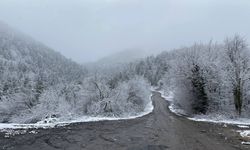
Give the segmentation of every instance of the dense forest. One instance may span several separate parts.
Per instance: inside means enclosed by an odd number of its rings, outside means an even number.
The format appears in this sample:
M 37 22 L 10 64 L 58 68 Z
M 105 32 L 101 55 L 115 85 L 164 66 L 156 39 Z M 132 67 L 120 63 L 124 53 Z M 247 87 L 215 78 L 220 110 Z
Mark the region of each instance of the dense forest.
M 85 67 L 65 58 L 65 57 L 40 43 L 2 23 L 0 25 L 0 114 L 0 122 L 5 123 L 36 123 L 42 121 L 46 122 L 51 121 L 63 121 L 73 119 L 82 116 L 98 116 L 119 117 L 135 115 L 143 111 L 145 107 L 150 101 L 150 85 L 145 79 L 139 76 L 135 76 L 119 80 L 114 87 L 108 74 L 104 74 L 104 70 L 89 69 L 89 72 Z
M 174 93 L 174 105 L 184 110 L 188 115 L 199 114 L 219 114 L 234 117 L 240 116 L 249 117 L 250 97 L 250 85 L 249 81 L 250 77 L 249 51 L 247 43 L 244 38 L 238 35 L 225 39 L 224 43 L 220 44 L 210 42 L 206 44 L 199 43 L 192 46 L 163 52 L 156 56 L 152 56 L 128 63 L 105 66 L 99 65 L 80 65 L 68 59 L 42 44 L 19 32 L 12 29 L 1 22 L 0 27 L 0 122 L 5 123 L 32 123 L 54 121 L 61 121 L 70 120 L 82 116 L 123 117 L 136 115 L 144 111 L 147 104 L 150 103 L 151 86 L 158 87 L 165 91 Z
M 161 86 L 165 92 L 174 92 L 174 102 L 175 106 L 184 110 L 188 115 L 199 114 L 214 114 L 235 117 L 241 116 L 242 117 L 249 117 L 250 97 L 250 85 L 249 81 L 250 77 L 250 52 L 246 41 L 243 37 L 236 35 L 225 39 L 224 43 L 220 44 L 214 43 L 212 41 L 207 44 L 197 43 L 191 46 L 164 52 L 155 57 L 149 57 L 132 65 L 134 65 L 133 70 L 136 74 L 144 76 L 151 84 Z

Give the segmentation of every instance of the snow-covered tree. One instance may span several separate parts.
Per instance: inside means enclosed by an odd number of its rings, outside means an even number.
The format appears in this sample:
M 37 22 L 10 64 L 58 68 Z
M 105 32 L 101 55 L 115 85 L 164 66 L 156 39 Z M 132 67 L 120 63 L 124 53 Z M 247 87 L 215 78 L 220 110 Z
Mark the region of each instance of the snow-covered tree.
M 238 114 L 241 115 L 243 102 L 245 98 L 245 94 L 246 82 L 248 82 L 250 78 L 250 68 L 249 64 L 250 60 L 249 50 L 247 47 L 246 41 L 241 37 L 238 35 L 236 35 L 232 38 L 227 38 L 225 41 L 225 48 L 228 59 L 228 74 L 230 77 L 230 81 L 231 81 L 234 99 L 235 108 Z

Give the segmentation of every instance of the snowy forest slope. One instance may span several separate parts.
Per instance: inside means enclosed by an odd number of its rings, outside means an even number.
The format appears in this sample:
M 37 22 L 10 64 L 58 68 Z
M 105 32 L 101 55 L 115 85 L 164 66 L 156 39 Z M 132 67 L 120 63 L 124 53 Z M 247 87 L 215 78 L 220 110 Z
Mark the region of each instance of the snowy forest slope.
M 117 63 L 113 62 L 107 65 L 93 64 L 82 66 L 68 59 L 42 44 L 19 32 L 15 31 L 3 23 L 0 23 L 0 123 L 30 123 L 66 121 L 75 119 L 81 117 L 98 117 L 125 118 L 139 115 L 146 110 L 148 106 L 153 107 L 150 98 L 151 93 L 150 86 L 159 86 L 166 92 L 170 92 L 174 94 L 174 106 L 183 110 L 189 115 L 210 115 L 214 116 L 219 115 L 233 118 L 238 117 L 242 117 L 249 118 L 250 99 L 250 55 L 249 48 L 245 39 L 238 35 L 226 39 L 224 43 L 219 44 L 211 42 L 207 44 L 195 44 L 192 46 L 164 52 L 158 55 L 136 60 L 131 62 Z
M 134 75 L 124 79 L 116 80 L 115 84 L 112 76 L 107 75 L 100 72 L 93 71 L 90 73 L 82 66 L 68 59 L 44 45 L 21 33 L 12 29 L 3 23 L 0 23 L 0 111 L 0 123 L 35 123 L 42 122 L 44 123 L 62 121 L 67 121 L 81 117 L 125 117 L 136 116 L 143 112 L 151 101 L 150 98 L 150 87 L 147 81 L 141 77 Z
M 224 39 L 226 40 L 221 44 L 210 42 L 206 44 L 201 43 L 197 44 L 197 43 L 191 46 L 164 52 L 154 57 L 150 57 L 133 64 L 132 70 L 126 72 L 134 72 L 145 77 L 150 81 L 152 85 L 159 85 L 166 93 L 170 92 L 174 94 L 174 106 L 178 109 L 182 109 L 189 115 L 210 115 L 213 117 L 221 117 L 236 118 L 240 117 L 249 118 L 250 98 L 250 50 L 248 46 L 248 42 L 242 37 L 238 35 Z
M 66 83 L 74 81 L 81 80 L 85 74 L 83 67 L 66 58 L 59 53 L 54 51 L 51 49 L 27 36 L 13 29 L 4 23 L 0 22 L 0 100 L 1 104 L 0 108 L 0 115 L 1 113 L 0 121 L 4 122 L 7 116 L 27 108 L 31 108 L 37 103 L 38 99 L 45 89 L 60 83 L 62 82 Z

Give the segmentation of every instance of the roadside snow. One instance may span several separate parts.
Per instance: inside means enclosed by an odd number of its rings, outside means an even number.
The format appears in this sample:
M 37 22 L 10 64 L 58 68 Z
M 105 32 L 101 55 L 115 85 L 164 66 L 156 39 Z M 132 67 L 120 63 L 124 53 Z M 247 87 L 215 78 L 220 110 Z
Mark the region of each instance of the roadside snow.
M 189 117 L 187 118 L 193 121 L 204 122 L 219 123 L 230 124 L 235 125 L 239 125 L 237 126 L 241 128 L 248 127 L 245 125 L 250 125 L 250 119 L 246 118 L 242 118 L 232 119 L 227 118 L 224 116 L 219 116 L 221 115 L 216 116 L 210 115 L 212 116 L 206 115 L 198 115 L 193 117 Z
M 239 128 L 246 128 L 244 129 L 249 128 L 249 126 L 243 125 L 238 125 Z
M 173 103 L 169 105 L 169 110 L 173 113 L 179 116 L 182 116 L 187 115 L 183 109 L 177 108 Z
M 243 140 L 247 140 L 248 141 L 244 141 L 240 143 L 243 145 L 250 145 L 250 144 L 249 140 L 246 139 L 249 139 L 250 139 L 250 130 L 238 130 L 240 131 L 236 131 L 240 134 L 241 137 L 246 138 Z
M 156 91 L 160 93 L 162 98 L 163 98 L 167 101 L 171 103 L 170 104 L 169 107 L 168 107 L 171 112 L 179 116 L 182 116 L 187 115 L 185 111 L 183 109 L 179 108 L 175 105 L 174 105 L 173 101 L 174 97 L 174 92 L 170 91 L 169 92 L 165 92 L 162 90 L 159 91 L 155 90 Z
M 240 144 L 245 145 L 250 145 L 250 142 L 243 142 Z
M 2 132 L 6 129 L 28 129 L 35 128 L 33 129 L 44 128 L 46 129 L 47 128 L 51 128 L 56 126 L 56 124 L 49 123 L 47 124 L 43 123 L 45 124 L 38 124 L 40 123 L 34 124 L 19 124 L 9 123 L 11 124 L 4 123 L 0 123 L 0 131 Z
M 165 100 L 172 102 L 174 97 L 174 93 L 172 91 L 166 92 L 165 92 L 161 90 L 159 91 L 158 91 Z
M 240 131 L 237 131 L 240 133 L 241 137 L 250 138 L 250 130 L 244 130 Z
M 44 129 L 48 128 L 52 128 L 60 126 L 64 126 L 72 123 L 89 122 L 103 121 L 108 120 L 106 121 L 119 120 L 125 120 L 138 118 L 146 115 L 151 113 L 153 111 L 154 107 L 152 101 L 152 99 L 146 106 L 143 112 L 137 115 L 133 116 L 129 116 L 120 118 L 114 117 L 95 117 L 85 116 L 77 118 L 73 120 L 62 122 L 56 121 L 52 118 L 54 120 L 50 121 L 49 117 L 46 124 L 44 121 L 41 121 L 37 123 L 33 124 L 18 124 L 10 123 L 8 124 L 4 123 L 0 123 L 0 132 L 7 132 L 7 134 L 10 133 L 10 135 L 14 135 L 11 133 L 13 133 L 11 129 L 35 129 L 44 128 Z M 150 100 L 152 96 L 152 94 L 151 93 Z
M 12 129 L 7 129 L 9 130 L 5 130 L 1 132 L 5 132 L 5 136 L 3 137 L 8 138 L 12 136 L 25 134 L 28 132 L 25 130 L 17 130 L 19 131 Z
M 193 117 L 187 117 L 187 119 L 194 121 L 202 122 L 206 122 L 219 123 L 224 124 L 223 127 L 227 127 L 227 124 L 237 125 L 237 127 L 244 129 L 248 129 L 250 125 L 250 119 L 248 118 L 240 118 L 232 119 L 228 118 L 224 115 L 220 115 L 216 114 L 218 115 L 197 115 Z M 173 101 L 174 97 L 174 96 L 173 92 L 168 92 L 166 93 L 162 91 L 158 91 L 161 95 L 161 97 L 170 102 L 169 109 L 171 112 L 179 116 L 185 116 L 187 115 L 184 110 L 175 106 Z M 241 130 L 237 131 L 240 135 L 241 137 L 250 139 L 250 129 L 248 130 Z M 244 145 L 250 145 L 250 142 L 246 141 L 244 141 L 240 143 Z
M 193 121 L 204 122 L 220 123 L 229 124 L 238 125 L 239 128 L 248 128 L 250 127 L 246 125 L 250 125 L 250 119 L 248 118 L 242 118 L 232 119 L 225 117 L 227 116 L 219 115 L 197 115 L 193 117 L 188 117 L 186 118 Z M 187 115 L 184 110 L 181 109 L 174 105 L 173 101 L 174 97 L 174 92 L 171 91 L 167 92 L 162 91 L 158 91 L 164 99 L 172 103 L 169 106 L 169 110 L 179 116 L 185 116 Z M 157 91 L 156 89 L 155 91 Z

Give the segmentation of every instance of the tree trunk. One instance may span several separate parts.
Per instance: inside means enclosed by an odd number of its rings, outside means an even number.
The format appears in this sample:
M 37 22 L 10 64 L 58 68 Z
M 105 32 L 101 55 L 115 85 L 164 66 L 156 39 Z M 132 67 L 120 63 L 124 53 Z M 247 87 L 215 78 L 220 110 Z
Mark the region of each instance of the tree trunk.
M 242 93 L 240 85 L 237 85 L 235 89 L 234 90 L 234 98 L 235 108 L 239 116 L 241 115 L 242 109 Z

